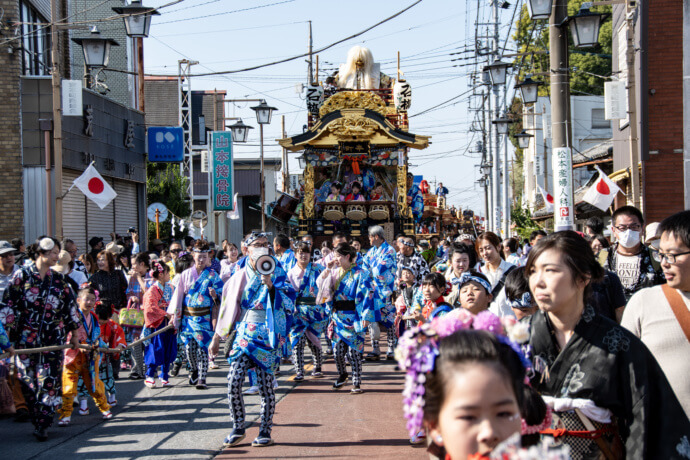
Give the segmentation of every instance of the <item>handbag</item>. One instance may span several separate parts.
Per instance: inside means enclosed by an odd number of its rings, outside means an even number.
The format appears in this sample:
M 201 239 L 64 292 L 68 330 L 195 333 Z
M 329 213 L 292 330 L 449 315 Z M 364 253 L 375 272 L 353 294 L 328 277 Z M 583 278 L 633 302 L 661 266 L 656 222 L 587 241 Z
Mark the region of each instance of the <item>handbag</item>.
M 126 309 L 121 310 L 119 314 L 119 319 L 121 327 L 122 326 L 134 328 L 143 328 L 145 323 L 144 318 L 144 313 L 142 309 L 137 308 L 136 304 L 129 300 Z

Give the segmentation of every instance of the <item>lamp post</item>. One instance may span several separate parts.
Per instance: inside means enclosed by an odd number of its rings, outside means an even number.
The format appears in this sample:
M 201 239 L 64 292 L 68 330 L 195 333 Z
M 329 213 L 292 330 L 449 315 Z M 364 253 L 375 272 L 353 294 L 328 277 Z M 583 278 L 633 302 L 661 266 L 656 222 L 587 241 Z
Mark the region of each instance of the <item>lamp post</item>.
M 498 134 L 502 136 L 502 153 L 501 157 L 502 169 L 501 199 L 502 211 L 503 216 L 501 220 L 501 228 L 503 232 L 503 238 L 509 238 L 511 218 L 510 214 L 511 210 L 509 199 L 508 187 L 509 183 L 508 158 L 507 138 L 509 127 L 514 121 L 504 113 L 501 117 L 492 121 L 496 128 Z
M 244 124 L 240 117 L 235 124 L 226 126 L 232 133 L 233 142 L 244 143 L 248 140 L 247 139 L 249 130 L 254 128 L 250 126 Z
M 152 16 L 161 14 L 154 8 L 144 7 L 140 0 L 133 0 L 129 6 L 121 7 L 113 7 L 112 10 L 119 14 L 124 15 L 124 22 L 127 36 L 136 40 L 137 48 L 137 73 L 138 95 L 138 110 L 145 112 L 144 86 L 144 62 L 143 39 L 148 37 L 151 23 Z
M 536 81 L 529 76 L 521 82 L 516 84 L 515 88 L 520 90 L 522 100 L 523 104 L 529 104 L 536 103 L 538 99 L 538 87 L 544 83 Z
M 534 137 L 533 135 L 528 133 L 523 129 L 522 131 L 514 136 L 518 140 L 518 144 L 521 149 L 525 149 L 529 148 L 531 138 Z
M 261 207 L 262 227 L 262 231 L 265 231 L 266 224 L 265 207 L 265 190 L 264 167 L 264 145 L 263 126 L 270 123 L 273 111 L 277 109 L 268 105 L 265 100 L 262 100 L 258 106 L 250 107 L 256 112 L 257 122 L 260 126 L 260 195 Z
M 605 14 L 593 13 L 588 9 L 592 6 L 590 2 L 586 2 L 582 4 L 578 14 L 572 17 L 568 18 L 573 39 L 574 46 L 577 48 L 589 48 L 597 45 L 599 36 L 601 22 L 609 15 Z

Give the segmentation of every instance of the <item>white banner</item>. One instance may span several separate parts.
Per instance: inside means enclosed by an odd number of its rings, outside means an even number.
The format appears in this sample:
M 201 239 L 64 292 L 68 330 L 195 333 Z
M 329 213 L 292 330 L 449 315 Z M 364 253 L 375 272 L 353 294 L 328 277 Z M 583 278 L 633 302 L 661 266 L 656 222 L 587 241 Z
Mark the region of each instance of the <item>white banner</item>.
M 625 81 L 613 81 L 604 83 L 605 97 L 605 120 L 618 119 L 623 119 L 627 118 L 627 93 Z
M 553 170 L 554 212 L 554 231 L 570 230 L 574 230 L 574 210 L 572 180 L 572 155 L 571 148 L 567 147 L 553 148 L 553 162 L 552 166 Z
M 62 106 L 63 116 L 83 116 L 82 89 L 82 80 L 62 80 Z

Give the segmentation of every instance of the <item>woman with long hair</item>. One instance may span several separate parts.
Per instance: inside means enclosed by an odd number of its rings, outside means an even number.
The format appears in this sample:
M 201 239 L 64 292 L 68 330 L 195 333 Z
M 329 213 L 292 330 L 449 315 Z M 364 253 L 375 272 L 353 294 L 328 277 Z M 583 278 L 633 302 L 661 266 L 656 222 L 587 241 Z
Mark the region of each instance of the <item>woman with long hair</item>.
M 530 319 L 530 344 L 535 372 L 531 377 L 532 386 L 540 392 L 554 412 L 551 430 L 544 430 L 541 434 L 550 435 L 570 446 L 573 458 L 596 458 L 599 454 L 609 458 L 632 458 L 637 459 L 678 458 L 677 446 L 681 447 L 690 430 L 690 424 L 661 369 L 649 351 L 639 339 L 613 321 L 598 314 L 587 302 L 592 283 L 603 278 L 603 270 L 586 240 L 572 230 L 547 235 L 531 250 L 525 267 L 531 293 L 539 309 Z

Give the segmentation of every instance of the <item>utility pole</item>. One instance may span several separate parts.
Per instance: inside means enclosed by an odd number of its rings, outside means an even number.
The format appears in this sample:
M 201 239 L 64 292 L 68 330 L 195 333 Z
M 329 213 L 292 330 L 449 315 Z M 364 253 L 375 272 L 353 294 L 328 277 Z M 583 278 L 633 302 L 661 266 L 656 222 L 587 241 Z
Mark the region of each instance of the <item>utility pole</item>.
M 499 190 L 500 184 L 500 174 L 502 170 L 500 150 L 501 143 L 500 140 L 501 135 L 498 133 L 498 129 L 494 129 L 494 141 L 493 158 L 492 181 L 492 189 L 494 212 L 493 231 L 499 235 L 502 228 L 501 203 L 501 195 Z M 499 59 L 499 39 L 498 4 L 497 0 L 492 0 L 492 7 L 493 36 L 492 45 L 492 52 L 495 61 Z M 500 118 L 500 87 L 497 85 L 492 85 L 494 100 L 494 119 Z
M 571 136 L 571 119 L 569 107 L 570 98 L 569 79 L 568 45 L 567 28 L 562 25 L 567 16 L 567 2 L 560 1 L 554 3 L 549 21 L 550 83 L 552 122 L 552 159 L 554 199 L 554 231 L 574 230 L 574 212 L 572 176 L 572 151 L 570 142 Z
M 629 145 L 630 149 L 629 153 L 630 163 L 630 181 L 632 192 L 632 201 L 633 205 L 640 210 L 640 178 L 638 168 L 639 159 L 638 142 L 638 134 L 635 79 L 636 81 L 635 62 L 634 23 L 634 9 L 631 5 L 635 2 L 626 2 L 626 21 L 627 47 L 626 51 L 627 69 L 627 87 L 630 136 Z
M 55 168 L 54 169 L 55 188 L 56 192 L 55 201 L 55 233 L 52 232 L 52 222 L 47 222 L 47 235 L 54 235 L 61 240 L 63 236 L 63 229 L 62 168 L 63 148 L 62 125 L 61 90 L 61 86 L 62 62 L 59 50 L 59 43 L 58 24 L 60 17 L 58 7 L 58 0 L 51 0 L 51 29 L 52 93 L 53 131 L 53 147 Z M 48 157 L 45 161 L 51 161 Z M 48 170 L 46 174 L 51 174 Z M 62 7 L 62 1 L 59 6 Z
M 310 84 L 314 83 L 313 76 L 313 48 L 312 25 L 312 21 L 310 20 L 308 21 L 309 27 L 309 32 L 308 51 L 309 55 L 308 68 L 308 78 L 307 82 Z
M 282 160 L 283 166 L 282 170 L 283 174 L 283 192 L 289 194 L 289 169 L 288 160 L 287 149 L 283 147 L 282 150 Z M 286 138 L 285 123 L 285 115 L 281 115 L 281 128 L 282 138 Z

